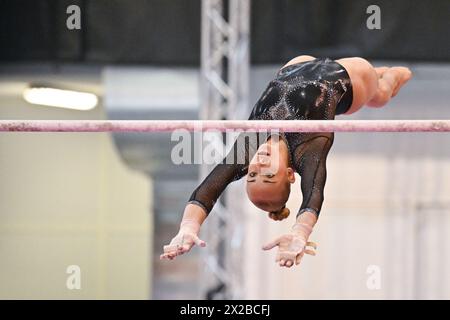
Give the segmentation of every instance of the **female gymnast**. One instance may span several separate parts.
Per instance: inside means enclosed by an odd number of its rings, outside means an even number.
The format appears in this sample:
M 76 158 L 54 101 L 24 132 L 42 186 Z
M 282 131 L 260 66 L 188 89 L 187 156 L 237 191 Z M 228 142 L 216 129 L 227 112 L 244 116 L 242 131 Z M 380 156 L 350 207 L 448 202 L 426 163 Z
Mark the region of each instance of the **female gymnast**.
M 228 161 L 224 161 L 216 166 L 192 194 L 185 209 L 178 233 L 164 249 L 161 259 L 172 259 L 189 251 L 195 244 L 203 248 L 207 244 L 198 237 L 201 225 L 228 184 L 245 176 L 247 195 L 255 206 L 267 212 L 270 218 L 281 221 L 289 215 L 289 210 L 285 205 L 290 193 L 290 185 L 295 182 L 294 171 L 298 172 L 301 178 L 302 203 L 297 215 L 295 223 L 290 231 L 265 245 L 262 249 L 269 250 L 278 246 L 276 261 L 280 266 L 289 267 L 299 263 L 305 253 L 314 255 L 315 244 L 307 241 L 317 221 L 324 198 L 323 194 L 326 178 L 326 159 L 334 139 L 334 133 L 281 133 L 276 135 L 270 134 L 268 138 L 253 145 L 238 138 L 234 146 L 234 150 L 243 154 L 244 162 L 239 164 Z M 355 57 L 335 60 L 302 55 L 291 60 L 280 69 L 252 110 L 249 120 L 333 120 L 335 115 L 355 113 L 364 105 L 377 108 L 384 106 L 413 75 L 406 67 L 381 67 L 375 68 L 363 58 Z

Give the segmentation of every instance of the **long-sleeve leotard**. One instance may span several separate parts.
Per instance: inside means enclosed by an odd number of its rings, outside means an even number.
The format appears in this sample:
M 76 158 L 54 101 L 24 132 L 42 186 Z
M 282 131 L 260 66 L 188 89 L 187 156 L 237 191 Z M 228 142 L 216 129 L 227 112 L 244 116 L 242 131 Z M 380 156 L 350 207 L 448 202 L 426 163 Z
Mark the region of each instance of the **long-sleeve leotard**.
M 268 85 L 252 110 L 249 120 L 333 120 L 336 115 L 345 113 L 351 106 L 353 93 L 350 78 L 346 70 L 338 63 L 327 58 L 323 58 L 295 64 L 282 68 Z M 284 139 L 288 145 L 291 165 L 301 177 L 301 188 L 303 199 L 299 213 L 309 209 L 319 215 L 324 199 L 324 190 L 326 179 L 326 160 L 334 139 L 334 133 L 280 133 L 280 137 Z M 261 143 L 267 140 L 271 133 L 248 133 L 240 134 L 227 156 L 210 173 L 193 192 L 188 202 L 202 207 L 208 214 L 228 184 L 241 178 L 246 175 L 249 163 Z

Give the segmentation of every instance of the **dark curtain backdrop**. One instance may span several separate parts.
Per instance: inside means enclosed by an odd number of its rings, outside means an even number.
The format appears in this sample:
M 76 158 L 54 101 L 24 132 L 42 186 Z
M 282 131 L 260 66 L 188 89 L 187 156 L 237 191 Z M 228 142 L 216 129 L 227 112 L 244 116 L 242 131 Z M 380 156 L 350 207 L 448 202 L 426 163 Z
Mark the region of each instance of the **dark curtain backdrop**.
M 37 61 L 99 63 L 199 65 L 201 0 L 0 0 L 0 63 Z M 357 55 L 369 58 L 403 60 L 450 61 L 450 0 L 415 1 L 403 0 L 253 0 L 251 20 L 251 55 L 253 63 L 280 63 L 300 54 L 336 57 Z M 82 30 L 69 31 L 66 27 L 66 8 L 71 4 L 80 5 L 82 12 Z M 370 30 L 366 28 L 366 8 L 371 4 L 377 4 L 381 9 L 381 30 Z

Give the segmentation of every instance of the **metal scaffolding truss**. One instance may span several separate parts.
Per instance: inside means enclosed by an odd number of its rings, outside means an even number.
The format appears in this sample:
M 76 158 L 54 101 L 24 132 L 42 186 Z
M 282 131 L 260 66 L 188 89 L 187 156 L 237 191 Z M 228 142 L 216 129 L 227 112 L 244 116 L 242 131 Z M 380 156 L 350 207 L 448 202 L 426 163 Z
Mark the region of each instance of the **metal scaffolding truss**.
M 202 0 L 201 51 L 201 110 L 200 119 L 208 120 L 242 119 L 248 114 L 249 86 L 249 54 L 250 0 Z M 238 221 L 235 213 L 227 209 L 230 200 L 225 193 L 219 200 L 207 220 L 207 226 L 205 235 L 208 245 L 204 253 L 203 265 L 204 269 L 201 286 L 202 295 L 208 299 L 218 299 L 222 298 L 231 299 L 242 298 L 242 248 L 243 220 Z M 201 169 L 201 180 L 207 175 L 212 168 L 204 164 Z

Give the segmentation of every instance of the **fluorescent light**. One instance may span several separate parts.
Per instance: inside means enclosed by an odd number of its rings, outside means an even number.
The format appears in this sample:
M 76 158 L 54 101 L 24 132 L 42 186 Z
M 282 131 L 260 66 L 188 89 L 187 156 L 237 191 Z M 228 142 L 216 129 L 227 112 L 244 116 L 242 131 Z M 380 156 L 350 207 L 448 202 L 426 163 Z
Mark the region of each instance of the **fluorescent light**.
M 98 104 L 98 99 L 95 94 L 75 91 L 41 87 L 32 87 L 24 90 L 23 96 L 26 101 L 33 104 L 65 108 L 80 110 L 89 110 L 94 108 Z

